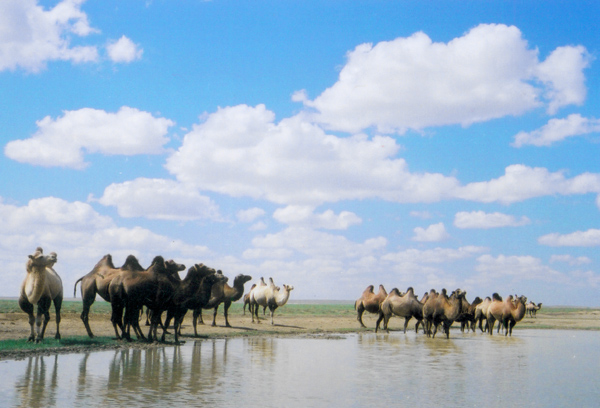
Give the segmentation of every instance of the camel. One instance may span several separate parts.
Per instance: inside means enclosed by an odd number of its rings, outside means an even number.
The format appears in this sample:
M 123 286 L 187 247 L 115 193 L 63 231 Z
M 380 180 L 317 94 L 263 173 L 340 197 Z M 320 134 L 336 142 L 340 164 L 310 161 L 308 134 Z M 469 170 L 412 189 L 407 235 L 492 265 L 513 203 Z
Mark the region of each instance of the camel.
M 170 320 L 174 320 L 175 343 L 179 344 L 179 336 L 181 333 L 181 325 L 188 310 L 194 310 L 204 307 L 210 299 L 213 285 L 226 279 L 222 274 L 216 274 L 216 270 L 203 264 L 196 264 L 190 267 L 185 278 L 176 286 L 175 293 L 167 310 L 167 314 L 164 327 L 168 327 Z M 162 341 L 164 342 L 166 332 L 163 331 Z M 198 332 L 195 332 L 196 337 Z
M 39 246 L 33 255 L 29 255 L 29 259 L 26 265 L 26 277 L 22 283 L 20 291 L 19 304 L 20 308 L 29 315 L 29 322 L 31 330 L 28 341 L 34 341 L 38 343 L 43 341 L 44 336 L 47 325 L 50 319 L 49 310 L 51 303 L 54 304 L 56 316 L 56 330 L 55 339 L 60 340 L 60 324 L 61 318 L 60 313 L 63 297 L 63 288 L 62 281 L 60 277 L 52 267 L 57 261 L 57 254 L 53 252 L 46 256 L 43 253 L 43 249 Z M 37 313 L 34 318 L 34 309 L 37 305 Z M 36 329 L 34 332 L 34 323 Z
M 536 316 L 537 311 L 541 309 L 542 305 L 542 303 L 538 303 L 537 306 L 534 302 L 530 301 L 526 306 L 526 314 L 530 317 L 535 318 Z
M 258 306 L 263 306 L 264 310 L 268 305 L 269 299 L 274 299 L 274 292 L 276 288 L 272 278 L 269 278 L 269 282 L 270 283 L 266 284 L 263 277 L 261 277 L 259 282 L 254 289 L 251 290 L 249 294 L 250 302 L 250 310 L 252 318 L 252 322 L 253 324 L 255 315 L 259 324 L 260 320 L 258 317 Z
M 370 284 L 363 292 L 361 296 L 355 303 L 355 309 L 357 312 L 357 319 L 361 326 L 361 327 L 366 328 L 362 320 L 362 316 L 365 310 L 366 312 L 377 314 L 380 312 L 381 303 L 385 300 L 388 295 L 383 285 L 379 285 L 379 291 L 376 295 L 374 292 L 374 286 Z
M 221 270 L 217 270 L 216 275 L 222 275 L 222 279 L 220 279 L 218 283 L 212 286 L 212 290 L 210 298 L 207 304 L 200 308 L 194 310 L 193 315 L 193 324 L 196 335 L 197 335 L 197 324 L 204 325 L 202 314 L 202 309 L 213 309 L 221 303 L 224 296 L 225 289 L 225 285 L 228 281 L 228 278 L 224 276 Z M 216 325 L 216 309 L 214 313 L 212 325 L 214 328 Z
M 462 301 L 466 293 L 459 289 L 455 290 L 449 298 L 445 288 L 439 295 L 430 297 L 424 305 L 423 308 L 424 319 L 426 320 L 426 332 L 428 337 L 435 337 L 438 327 L 441 323 L 448 339 L 450 332 L 450 326 L 462 312 L 463 303 Z
M 274 325 L 274 321 L 273 319 L 275 310 L 280 307 L 285 305 L 289 299 L 290 293 L 294 288 L 293 286 L 289 285 L 283 284 L 281 289 L 280 287 L 276 287 L 275 291 L 273 293 L 273 297 L 268 303 L 269 311 L 270 309 L 271 324 Z M 257 317 L 258 320 L 258 314 Z
M 505 336 L 512 336 L 512 329 L 518 322 L 522 320 L 525 315 L 527 298 L 525 296 L 515 297 L 510 295 L 504 300 L 494 299 L 488 309 L 487 317 L 489 334 L 493 335 L 493 329 L 496 319 L 505 331 Z
M 128 256 L 125 262 L 119 269 L 115 268 L 111 255 L 107 254 L 98 262 L 90 272 L 76 281 L 74 287 L 74 298 L 76 294 L 77 283 L 81 282 L 81 293 L 83 306 L 83 310 L 80 317 L 83 322 L 89 337 L 94 337 L 89 324 L 89 315 L 90 309 L 96 298 L 96 295 L 100 295 L 105 301 L 110 302 L 109 289 L 110 283 L 114 277 L 124 271 L 143 271 L 144 269 L 139 263 L 136 257 L 132 255 Z
M 248 275 L 238 274 L 234 279 L 234 283 L 233 288 L 226 283 L 225 282 L 223 289 L 223 296 L 220 302 L 216 304 L 214 308 L 213 321 L 213 326 L 217 326 L 215 322 L 218 309 L 220 303 L 224 303 L 224 312 L 225 322 L 226 327 L 232 327 L 228 321 L 228 310 L 233 302 L 239 300 L 242 296 L 244 292 L 244 284 L 248 281 L 252 279 L 252 277 Z
M 417 324 L 415 330 L 418 331 L 418 324 L 423 320 L 423 303 L 420 302 L 414 294 L 413 288 L 409 287 L 406 293 L 401 294 L 396 287 L 391 291 L 383 302 L 382 302 L 375 330 L 377 332 L 381 321 L 383 320 L 383 329 L 389 332 L 388 327 L 389 319 L 394 315 L 405 318 L 404 327 L 404 332 L 405 334 L 409 322 L 412 317 L 417 318 Z
M 250 304 L 250 291 L 255 288 L 257 284 L 253 284 L 251 287 L 249 292 L 243 296 L 244 305 L 243 306 L 243 314 L 245 315 L 247 305 L 249 308 Z M 250 311 L 250 308 L 249 309 Z
M 130 341 L 130 330 L 132 326 L 139 340 L 145 338 L 139 326 L 139 315 L 141 307 L 145 306 L 151 310 L 151 325 L 148 334 L 148 342 L 157 338 L 156 333 L 162 312 L 167 308 L 174 294 L 176 286 L 181 280 L 176 272 L 186 267 L 171 261 L 166 262 L 162 256 L 156 256 L 149 268 L 143 271 L 124 271 L 113 278 L 109 286 L 109 291 L 112 310 L 112 315 L 111 319 L 117 338 L 124 338 Z M 121 328 L 122 336 L 120 336 L 117 328 Z M 125 310 L 125 318 L 123 323 L 123 310 Z
M 487 313 L 490 303 L 491 305 L 492 300 L 488 295 L 480 304 L 476 305 L 474 315 L 474 320 L 473 325 L 478 326 L 482 333 L 483 332 L 487 331 Z M 483 320 L 486 320 L 486 329 L 483 328 L 482 325 Z
M 463 297 L 463 311 L 460 316 L 455 320 L 461 323 L 461 331 L 463 334 L 466 327 L 467 333 L 471 330 L 475 333 L 475 310 L 477 305 L 483 302 L 483 301 L 480 297 L 476 297 L 471 304 Z

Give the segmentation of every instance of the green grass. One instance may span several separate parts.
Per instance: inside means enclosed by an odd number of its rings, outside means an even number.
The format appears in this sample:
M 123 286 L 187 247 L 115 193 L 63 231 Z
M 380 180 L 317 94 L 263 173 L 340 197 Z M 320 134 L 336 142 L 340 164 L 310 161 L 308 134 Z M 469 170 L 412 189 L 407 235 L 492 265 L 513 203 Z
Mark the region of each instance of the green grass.
M 42 343 L 29 342 L 25 339 L 9 340 L 0 341 L 0 351 L 36 350 L 39 350 L 53 348 L 62 348 L 78 346 L 98 346 L 114 344 L 114 339 L 110 337 L 95 337 L 93 340 L 86 336 L 74 336 L 58 340 L 51 338 L 45 338 Z

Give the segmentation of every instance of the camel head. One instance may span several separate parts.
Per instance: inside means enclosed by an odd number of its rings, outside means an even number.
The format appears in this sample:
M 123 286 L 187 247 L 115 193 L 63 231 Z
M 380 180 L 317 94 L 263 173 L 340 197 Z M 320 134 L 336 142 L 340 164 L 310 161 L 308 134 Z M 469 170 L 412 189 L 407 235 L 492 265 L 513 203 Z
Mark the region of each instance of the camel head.
M 39 268 L 52 267 L 57 261 L 57 255 L 54 251 L 48 255 L 43 255 L 43 251 L 41 247 L 38 247 L 33 255 L 29 255 L 29 259 L 27 263 L 27 271 L 30 272 L 32 268 Z
M 252 279 L 252 277 L 248 275 L 240 274 L 239 274 L 235 277 L 234 282 L 234 286 L 236 283 L 239 284 L 244 285 L 244 284 Z
M 294 287 L 290 285 L 285 285 L 284 283 L 283 288 L 284 286 L 285 290 L 289 292 L 293 290 L 294 288 Z

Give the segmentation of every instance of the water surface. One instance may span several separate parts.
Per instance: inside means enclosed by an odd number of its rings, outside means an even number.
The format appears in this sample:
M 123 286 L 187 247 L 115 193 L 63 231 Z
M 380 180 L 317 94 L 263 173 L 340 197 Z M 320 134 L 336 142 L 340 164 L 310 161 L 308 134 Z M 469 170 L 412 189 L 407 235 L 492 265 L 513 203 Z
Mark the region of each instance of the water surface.
M 452 333 L 450 340 L 443 338 L 431 339 L 413 332 L 384 334 L 362 333 L 337 336 L 333 339 L 319 336 L 292 338 L 260 337 L 191 341 L 182 346 L 135 350 L 124 350 L 32 357 L 24 360 L 0 362 L 0 407 L 62 407 L 76 404 L 88 407 L 124 406 L 135 407 L 177 405 L 225 407 L 237 406 L 268 407 L 344 406 L 353 407 L 402 405 L 425 406 L 441 404 L 445 406 L 511 406 L 530 407 L 599 406 L 600 394 L 596 387 L 600 380 L 600 332 L 545 330 L 519 330 L 511 337 Z

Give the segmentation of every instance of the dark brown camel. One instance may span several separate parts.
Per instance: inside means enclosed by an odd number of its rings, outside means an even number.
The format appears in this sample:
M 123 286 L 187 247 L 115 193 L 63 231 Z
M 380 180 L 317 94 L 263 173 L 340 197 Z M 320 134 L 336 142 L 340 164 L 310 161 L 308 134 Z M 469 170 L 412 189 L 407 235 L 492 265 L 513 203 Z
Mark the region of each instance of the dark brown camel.
M 415 330 L 418 331 L 418 325 L 423 321 L 423 303 L 419 302 L 414 293 L 413 287 L 409 287 L 406 293 L 401 294 L 396 287 L 391 291 L 381 305 L 381 308 L 377 322 L 375 331 L 377 332 L 381 321 L 383 320 L 383 329 L 389 332 L 388 327 L 389 319 L 394 315 L 405 318 L 404 327 L 404 332 L 405 334 L 409 322 L 413 317 L 418 320 Z
M 148 342 L 157 338 L 156 334 L 162 312 L 167 308 L 174 294 L 176 286 L 180 280 L 174 271 L 180 270 L 181 266 L 173 262 L 170 267 L 162 256 L 156 256 L 149 268 L 143 271 L 125 271 L 114 277 L 109 286 L 109 292 L 111 301 L 112 313 L 111 320 L 115 329 L 115 333 L 120 337 L 117 328 L 121 328 L 123 338 L 131 340 L 130 330 L 132 326 L 139 340 L 145 338 L 139 326 L 139 317 L 140 309 L 144 306 L 151 310 L 151 325 L 148 334 Z M 121 320 L 125 309 L 125 319 Z
M 96 295 L 100 295 L 105 301 L 110 302 L 109 289 L 110 283 L 114 277 L 124 271 L 143 271 L 144 269 L 139 263 L 136 257 L 132 255 L 128 256 L 124 264 L 119 269 L 115 268 L 111 255 L 107 254 L 98 262 L 90 272 L 76 281 L 74 287 L 74 298 L 76 294 L 77 283 L 81 282 L 81 292 L 83 308 L 80 318 L 83 322 L 89 337 L 94 337 L 89 324 L 89 315 L 90 309 L 96 298 Z
M 478 304 L 482 303 L 482 299 L 480 297 L 476 297 L 471 304 L 464 297 L 462 307 L 463 311 L 460 316 L 455 320 L 461 324 L 461 332 L 465 333 L 464 332 L 466 327 L 467 333 L 471 330 L 475 333 L 475 309 Z
M 196 264 L 190 267 L 185 278 L 177 286 L 171 304 L 167 310 L 167 314 L 165 322 L 167 328 L 172 318 L 174 322 L 175 343 L 179 343 L 179 337 L 181 334 L 181 325 L 188 310 L 194 310 L 202 307 L 207 304 L 210 298 L 212 290 L 212 286 L 223 279 L 223 275 L 217 275 L 215 269 L 209 267 L 203 264 Z M 164 341 L 165 331 L 161 340 Z
M 21 309 L 28 314 L 31 331 L 28 341 L 32 341 L 39 342 L 43 341 L 44 336 L 47 325 L 50 319 L 49 310 L 51 304 L 54 303 L 56 318 L 56 330 L 55 339 L 61 339 L 60 330 L 60 326 L 61 318 L 60 313 L 63 297 L 63 288 L 61 279 L 58 274 L 54 271 L 53 266 L 57 261 L 57 255 L 53 252 L 46 256 L 43 253 L 43 249 L 39 246 L 33 255 L 29 255 L 28 261 L 26 265 L 26 276 L 21 286 L 19 300 L 18 302 Z M 37 313 L 34 318 L 34 308 L 37 307 Z M 36 328 L 34 332 L 34 324 Z
M 217 270 L 217 275 L 222 275 L 223 279 L 213 285 L 210 299 L 208 303 L 201 308 L 195 309 L 193 313 L 193 324 L 195 333 L 197 336 L 197 324 L 204 324 L 202 316 L 202 309 L 213 309 L 219 305 L 223 301 L 224 296 L 225 285 L 229 279 L 223 275 L 221 270 Z M 216 326 L 216 310 L 213 317 L 212 326 Z
M 361 326 L 361 327 L 366 328 L 362 320 L 362 316 L 365 311 L 375 314 L 379 314 L 381 303 L 384 301 L 388 294 L 385 289 L 383 285 L 379 285 L 379 291 L 376 295 L 374 292 L 374 286 L 370 284 L 363 292 L 361 296 L 355 303 L 355 309 L 357 312 L 357 319 Z
M 445 288 L 441 293 L 435 297 L 430 297 L 424 305 L 423 310 L 424 318 L 426 321 L 426 332 L 428 337 L 434 337 L 440 324 L 449 339 L 450 327 L 452 324 L 461 313 L 463 304 L 462 301 L 467 294 L 459 289 L 452 293 L 449 298 Z

